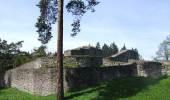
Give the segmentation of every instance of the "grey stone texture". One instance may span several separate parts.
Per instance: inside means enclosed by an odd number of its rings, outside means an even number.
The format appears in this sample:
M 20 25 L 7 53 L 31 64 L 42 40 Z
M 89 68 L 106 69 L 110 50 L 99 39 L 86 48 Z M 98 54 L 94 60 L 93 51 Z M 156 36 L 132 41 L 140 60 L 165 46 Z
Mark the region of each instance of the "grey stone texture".
M 126 65 L 124 66 L 115 66 L 102 68 L 96 67 L 74 68 L 70 68 L 64 69 L 64 87 L 65 91 L 72 91 L 78 89 L 96 85 L 103 81 L 111 80 L 116 78 L 123 77 L 133 76 L 136 73 L 135 65 Z M 55 93 L 56 81 L 56 69 L 54 68 L 50 68 L 28 69 L 19 68 L 11 70 L 10 70 L 6 72 L 5 77 L 6 86 L 8 82 L 9 83 L 11 83 L 7 85 L 18 89 L 22 91 L 28 92 L 34 94 L 41 95 L 45 96 L 50 94 Z
M 69 64 L 75 63 L 79 66 L 77 67 L 100 67 L 102 64 L 102 57 L 85 57 L 79 56 L 81 57 L 76 57 L 72 56 L 74 57 L 65 57 L 64 60 L 68 62 L 65 62 Z
M 96 85 L 99 84 L 104 81 L 107 81 L 122 77 L 140 76 L 149 77 L 158 77 L 162 75 L 170 75 L 170 66 L 168 67 L 164 67 L 163 68 L 162 63 L 149 61 L 134 61 L 132 63 L 128 63 L 124 64 L 124 62 L 127 62 L 131 59 L 135 59 L 136 60 L 136 58 L 132 58 L 132 54 L 135 54 L 134 51 L 125 50 L 120 52 L 117 54 L 110 57 L 104 58 L 104 60 L 102 60 L 102 51 L 93 47 L 80 47 L 82 48 L 78 48 L 71 50 L 65 51 L 64 56 L 64 63 L 67 63 L 73 65 L 77 65 L 77 63 L 79 67 L 76 67 L 64 68 L 64 90 L 67 91 L 72 91 L 83 88 Z M 13 87 L 23 91 L 28 92 L 32 94 L 41 95 L 45 96 L 51 94 L 55 93 L 56 89 L 56 79 L 57 79 L 56 75 L 57 71 L 55 67 L 56 63 L 54 59 L 53 59 L 40 58 L 36 60 L 25 64 L 21 66 L 11 70 L 5 71 L 0 71 L 0 87 Z M 113 61 L 119 62 L 123 62 L 116 65 Z M 101 67 L 102 64 L 106 65 L 105 67 Z
M 116 78 L 125 77 L 137 76 L 152 77 L 158 77 L 162 75 L 162 69 L 166 70 L 164 73 L 170 72 L 168 68 L 168 70 L 163 67 L 162 67 L 161 63 L 157 62 L 148 62 L 142 61 L 144 62 L 139 62 L 131 64 L 124 65 L 120 65 L 104 67 L 95 67 L 91 66 L 87 67 L 69 68 L 65 68 L 64 71 L 64 87 L 65 91 L 73 91 L 78 89 L 96 85 L 102 83 L 100 82 L 111 80 Z M 55 93 L 56 81 L 56 70 L 55 68 L 45 67 L 41 67 L 37 68 L 36 66 L 37 66 L 41 65 L 41 61 L 39 58 L 38 60 L 31 62 L 14 69 L 4 72 L 0 73 L 0 86 L 3 87 L 13 87 L 23 91 L 28 92 L 32 94 L 41 95 L 45 96 L 51 94 Z
M 73 56 L 77 57 L 81 56 L 85 56 L 98 57 L 102 57 L 102 50 L 98 49 L 94 47 L 88 46 L 84 46 L 82 47 L 77 48 L 70 50 L 68 50 L 64 52 L 64 56 L 66 57 L 70 56 L 68 57 Z
M 138 76 L 151 77 L 159 77 L 166 74 L 163 73 L 164 67 L 163 69 L 162 63 L 158 62 L 150 61 L 139 61 L 138 60 L 137 65 Z
M 94 47 L 89 46 L 86 46 L 78 48 L 72 50 L 68 50 L 64 52 L 64 59 L 65 63 L 66 63 L 70 64 L 75 63 L 80 67 L 98 67 L 102 65 L 102 51 L 103 50 L 97 49 Z

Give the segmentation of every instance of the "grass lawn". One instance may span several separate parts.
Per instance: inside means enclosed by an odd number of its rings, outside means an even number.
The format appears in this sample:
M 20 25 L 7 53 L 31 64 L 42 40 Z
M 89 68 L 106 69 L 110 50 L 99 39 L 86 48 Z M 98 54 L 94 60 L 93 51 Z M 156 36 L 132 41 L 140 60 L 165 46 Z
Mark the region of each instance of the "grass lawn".
M 68 100 L 170 100 L 170 77 L 164 77 L 157 79 L 148 78 L 138 77 L 133 77 L 129 78 L 125 78 L 119 79 L 109 82 L 107 82 L 102 85 L 96 87 L 90 88 L 80 91 L 74 92 L 70 92 L 65 94 L 65 99 Z M 45 96 L 47 97 L 39 96 L 34 96 L 30 94 L 23 92 L 21 92 L 15 89 L 11 88 L 7 89 L 0 89 L 0 100 L 55 100 L 55 95 Z

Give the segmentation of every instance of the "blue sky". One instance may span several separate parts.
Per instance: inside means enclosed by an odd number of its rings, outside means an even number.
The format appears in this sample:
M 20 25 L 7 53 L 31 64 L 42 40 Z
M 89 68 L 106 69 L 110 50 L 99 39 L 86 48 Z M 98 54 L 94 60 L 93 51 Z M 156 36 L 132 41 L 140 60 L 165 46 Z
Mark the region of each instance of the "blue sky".
M 156 52 L 161 41 L 163 41 L 170 32 L 170 0 L 100 0 L 101 4 L 96 7 L 96 13 L 88 13 L 82 18 L 81 25 L 81 31 L 79 35 L 74 38 L 70 37 L 71 29 L 70 25 L 72 22 L 73 17 L 65 11 L 64 16 L 64 50 L 69 49 L 75 48 L 79 46 L 91 44 L 91 45 L 95 45 L 98 40 L 101 44 L 115 42 L 120 49 L 125 43 L 128 48 L 137 48 L 142 56 L 146 59 L 152 59 Z M 7 40 L 10 42 L 24 40 L 23 50 L 30 51 L 34 48 L 40 46 L 40 42 L 37 39 L 38 35 L 36 32 L 36 28 L 34 27 L 36 20 L 39 15 L 39 9 L 35 6 L 40 0 L 7 0 L 8 1 L 2 0 L 0 4 L 0 38 Z M 49 42 L 48 47 L 48 51 L 56 51 L 56 29 L 54 29 L 54 38 Z

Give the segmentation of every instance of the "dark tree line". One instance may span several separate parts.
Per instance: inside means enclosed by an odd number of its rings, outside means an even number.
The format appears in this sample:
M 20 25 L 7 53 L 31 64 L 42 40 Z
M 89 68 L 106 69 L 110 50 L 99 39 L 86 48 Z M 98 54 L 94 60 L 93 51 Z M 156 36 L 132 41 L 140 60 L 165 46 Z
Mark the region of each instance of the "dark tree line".
M 105 42 L 103 46 L 102 47 L 98 41 L 96 44 L 96 48 L 99 49 L 103 50 L 102 51 L 102 53 L 103 57 L 107 57 L 115 54 L 119 52 L 119 49 L 117 45 L 113 42 L 109 45 L 108 46 Z M 135 53 L 130 56 L 133 56 L 133 58 L 139 59 L 138 49 L 137 51 L 137 49 L 133 49 L 132 47 L 132 51 L 133 50 L 137 53 Z M 120 50 L 120 51 L 127 50 L 126 45 L 125 47 L 125 43 L 124 45 Z
M 124 45 L 121 49 L 121 51 L 123 50 L 127 50 L 126 49 L 125 43 Z
M 102 47 L 99 42 L 97 42 L 96 47 L 97 49 L 101 49 L 103 54 L 102 53 L 103 57 L 105 57 L 118 53 L 119 50 L 118 47 L 114 42 L 109 45 L 108 45 L 104 43 L 104 44 Z
M 23 42 L 24 41 L 21 41 L 14 43 L 15 42 L 9 43 L 5 40 L 0 39 L 0 70 L 6 70 L 14 68 L 27 62 L 31 61 L 35 59 L 46 55 L 45 48 L 47 47 L 41 46 L 38 48 L 33 50 L 33 52 L 31 53 L 23 51 L 21 49 Z
M 25 52 L 21 52 L 20 47 L 21 49 L 23 41 L 20 41 L 16 43 L 11 42 L 13 43 L 9 43 L 5 40 L 1 40 L 0 38 L 0 65 L 1 69 L 9 69 L 14 66 L 19 64 L 22 63 L 23 60 L 27 60 L 25 59 L 24 59 L 21 61 L 20 57 L 21 59 L 22 55 L 27 55 L 27 53 Z

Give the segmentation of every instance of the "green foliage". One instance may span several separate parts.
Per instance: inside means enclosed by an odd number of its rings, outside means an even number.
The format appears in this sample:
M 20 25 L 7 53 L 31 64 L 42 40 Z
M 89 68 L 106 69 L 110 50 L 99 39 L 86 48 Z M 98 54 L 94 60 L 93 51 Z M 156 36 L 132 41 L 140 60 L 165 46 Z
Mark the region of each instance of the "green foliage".
M 39 35 L 39 36 L 38 40 L 41 41 L 42 45 L 43 44 L 49 43 L 48 42 L 52 37 L 51 29 L 51 25 L 50 24 L 46 24 L 46 23 L 41 16 L 40 18 L 39 16 L 38 21 L 35 26 L 39 29 L 37 31 Z
M 111 54 L 115 54 L 119 52 L 117 51 L 119 51 L 117 46 L 114 42 L 110 44 L 110 50 Z
M 46 53 L 46 49 L 47 47 L 42 45 L 42 47 L 41 45 L 38 49 L 34 49 L 34 52 L 31 54 L 33 54 L 35 58 L 43 57 L 47 55 Z
M 100 43 L 98 42 L 97 41 L 96 47 L 97 49 L 101 49 Z
M 0 100 L 55 100 L 55 96 L 54 95 L 48 96 L 42 97 L 44 96 L 34 96 L 28 93 L 19 91 L 17 89 L 11 88 L 7 88 L 9 89 L 0 89 Z
M 118 47 L 117 46 L 114 42 L 109 45 L 111 46 L 109 46 L 106 44 L 105 43 L 102 47 L 103 56 L 106 57 L 110 56 L 114 54 L 118 53 Z
M 6 40 L 1 40 L 0 38 L 0 53 L 3 54 L 16 54 L 20 53 L 20 49 L 22 46 L 23 41 L 20 41 L 16 43 L 11 42 L 13 43 L 8 44 Z
M 82 16 L 89 10 L 91 10 L 91 12 L 92 12 L 96 11 L 94 10 L 94 6 L 98 5 L 100 3 L 96 0 L 85 0 L 87 1 L 83 0 L 69 0 L 69 1 L 66 6 L 66 8 L 68 12 L 69 13 L 70 13 L 74 16 L 75 16 L 72 25 L 71 23 L 72 28 L 73 26 L 71 36 L 76 36 L 80 31 L 80 21 Z
M 134 56 L 132 58 L 136 60 L 143 59 L 139 57 L 141 56 L 140 55 L 137 48 L 133 49 L 132 47 L 132 50 L 136 51 L 130 56 Z
M 110 55 L 110 50 L 108 45 L 106 44 L 105 43 L 102 47 L 103 56 L 105 57 Z
M 51 32 L 52 28 L 52 24 L 54 24 L 56 22 L 57 18 L 57 0 L 40 0 L 39 4 L 37 5 L 40 9 L 40 16 L 39 16 L 35 25 L 36 28 L 37 26 L 37 31 L 39 35 L 39 36 L 38 40 L 41 41 L 42 45 L 43 44 L 49 43 L 47 42 L 52 38 L 52 34 Z
M 51 34 L 52 28 L 52 24 L 55 24 L 57 20 L 58 8 L 58 4 L 57 0 L 40 0 L 39 4 L 37 5 L 40 9 L 40 15 L 37 20 L 35 27 L 37 27 L 37 31 L 39 35 L 39 36 L 38 40 L 41 41 L 42 44 L 46 44 L 52 37 L 52 32 Z M 80 32 L 80 21 L 82 16 L 88 11 L 94 12 L 94 6 L 95 6 L 100 3 L 96 0 L 69 0 L 67 4 L 66 2 L 66 8 L 68 13 L 71 13 L 74 17 L 73 23 L 71 24 L 72 28 L 73 26 L 71 36 L 73 36 L 78 35 L 76 34 Z
M 33 58 L 31 54 L 26 52 L 21 52 L 21 53 L 17 55 L 13 55 L 15 56 L 11 59 L 13 67 L 16 67 L 20 65 L 24 64 L 33 60 Z
M 125 43 L 124 46 L 120 49 L 122 50 L 126 50 L 126 48 Z
M 31 54 L 27 53 L 29 52 L 24 52 L 19 49 L 23 46 L 22 45 L 23 41 L 20 41 L 16 43 L 7 43 L 7 41 L 5 40 L 1 40 L 0 38 L 0 70 L 7 70 L 15 67 L 25 63 L 31 61 L 32 57 Z
M 1 40 L 0 38 L 0 65 L 1 69 L 0 67 L 1 71 L 3 69 L 10 69 L 8 68 L 13 67 L 14 61 L 13 59 L 17 56 L 15 55 L 17 55 L 21 53 L 20 49 L 22 46 L 23 41 L 20 41 L 16 43 L 11 42 L 13 43 L 8 44 L 6 40 Z

